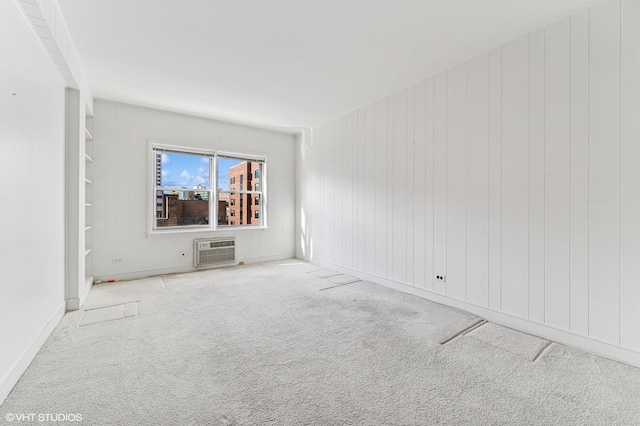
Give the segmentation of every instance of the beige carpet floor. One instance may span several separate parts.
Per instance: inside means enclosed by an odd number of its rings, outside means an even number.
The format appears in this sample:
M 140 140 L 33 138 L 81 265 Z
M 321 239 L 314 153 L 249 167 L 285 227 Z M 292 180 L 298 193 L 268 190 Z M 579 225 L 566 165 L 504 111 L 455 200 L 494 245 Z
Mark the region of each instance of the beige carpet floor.
M 640 425 L 640 370 L 493 324 L 463 312 L 297 260 L 291 260 L 95 285 L 83 309 L 66 315 L 0 409 L 0 424 L 6 423 L 7 414 L 34 413 L 81 414 L 82 422 L 59 422 L 55 424 L 116 425 L 358 425 Z M 45 424 L 37 419 L 18 424 Z

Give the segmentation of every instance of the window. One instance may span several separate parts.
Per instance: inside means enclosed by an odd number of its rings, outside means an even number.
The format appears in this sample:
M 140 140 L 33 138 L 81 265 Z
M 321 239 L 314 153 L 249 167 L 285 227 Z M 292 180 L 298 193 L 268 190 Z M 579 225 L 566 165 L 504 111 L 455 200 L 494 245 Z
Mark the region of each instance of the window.
M 260 185 L 252 189 L 250 184 L 245 185 L 250 177 L 255 176 L 256 170 L 259 176 L 264 175 L 266 166 L 264 158 L 243 158 L 243 156 L 229 155 L 218 152 L 216 165 L 218 175 L 216 193 L 221 194 L 228 194 L 231 205 L 239 206 L 239 212 L 234 216 L 238 219 L 235 226 L 258 225 L 265 226 L 264 211 L 265 205 L 257 200 L 264 196 L 264 185 Z M 250 206 L 259 206 L 257 211 L 261 212 L 256 216 Z M 231 185 L 231 181 L 239 183 L 236 187 Z
M 260 176 L 260 171 L 261 170 L 257 169 L 255 171 L 255 177 L 257 180 Z
M 266 161 L 265 157 L 255 157 L 150 143 L 153 186 L 149 232 L 157 232 L 180 229 L 211 230 L 233 226 L 237 227 L 249 225 L 266 226 L 264 215 L 265 203 L 259 201 L 264 195 L 262 185 L 257 185 L 250 191 L 251 184 L 244 185 L 246 177 L 260 176 L 265 173 Z M 239 213 L 235 209 L 229 209 L 230 206 L 240 206 Z M 255 211 L 253 205 L 260 207 Z
M 260 185 L 261 184 L 257 183 L 255 185 L 255 190 L 258 191 L 260 190 Z
M 154 170 L 154 198 L 155 212 L 153 224 L 154 229 L 181 227 L 210 227 L 211 202 L 212 198 L 211 183 L 212 154 L 204 152 L 192 152 L 153 148 L 153 154 L 155 158 Z

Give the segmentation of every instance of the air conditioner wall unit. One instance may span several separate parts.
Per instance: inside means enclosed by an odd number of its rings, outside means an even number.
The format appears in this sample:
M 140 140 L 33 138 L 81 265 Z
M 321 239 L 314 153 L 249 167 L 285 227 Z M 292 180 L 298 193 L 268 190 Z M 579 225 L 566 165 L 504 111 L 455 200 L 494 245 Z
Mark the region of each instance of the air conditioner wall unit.
M 196 239 L 194 241 L 194 267 L 198 268 L 215 267 L 215 266 L 232 264 L 236 262 L 235 253 L 235 237 L 222 237 L 220 238 Z

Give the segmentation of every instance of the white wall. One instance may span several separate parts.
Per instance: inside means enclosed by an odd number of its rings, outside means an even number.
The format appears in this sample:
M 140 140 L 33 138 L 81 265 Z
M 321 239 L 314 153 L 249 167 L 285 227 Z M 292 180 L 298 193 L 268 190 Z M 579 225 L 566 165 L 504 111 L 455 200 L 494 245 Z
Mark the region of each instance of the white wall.
M 64 104 L 64 85 L 14 2 L 3 0 L 0 4 L 0 41 L 4 58 L 0 73 L 0 181 L 4 183 L 0 189 L 0 221 L 2 227 L 0 241 L 0 404 L 12 388 L 64 313 Z
M 158 110 L 101 100 L 95 100 L 93 138 L 93 230 L 92 273 L 99 279 L 123 278 L 192 270 L 193 258 L 193 238 L 213 237 L 235 235 L 237 261 L 253 262 L 271 259 L 294 257 L 295 175 L 295 135 L 286 134 Z M 206 232 L 175 235 L 147 236 L 149 191 L 148 138 L 191 147 L 199 147 L 251 154 L 262 154 L 268 156 L 268 229 Z M 177 256 L 182 250 L 190 253 L 186 259 Z M 113 258 L 120 258 L 121 262 L 114 263 Z
M 313 137 L 298 141 L 300 165 L 298 256 L 473 311 L 491 319 L 640 366 L 640 49 L 640 3 L 635 0 L 605 0 L 334 120 L 314 128 Z M 446 274 L 446 283 L 434 280 L 435 274 Z

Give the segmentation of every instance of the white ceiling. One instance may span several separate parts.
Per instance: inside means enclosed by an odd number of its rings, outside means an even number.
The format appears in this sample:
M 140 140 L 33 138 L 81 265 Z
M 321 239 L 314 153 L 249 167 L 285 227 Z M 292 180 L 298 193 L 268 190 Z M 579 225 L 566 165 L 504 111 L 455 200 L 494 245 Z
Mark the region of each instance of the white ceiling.
M 322 123 L 397 90 L 458 62 L 521 35 L 594 0 L 206 0 L 58 0 L 82 62 L 95 97 L 125 102 L 195 115 L 268 126 L 308 126 Z

